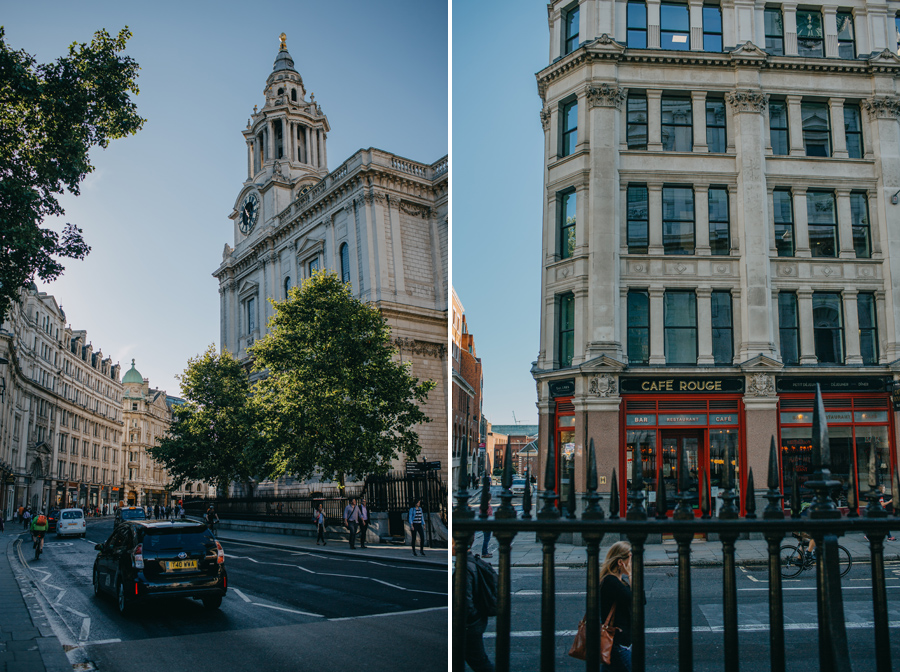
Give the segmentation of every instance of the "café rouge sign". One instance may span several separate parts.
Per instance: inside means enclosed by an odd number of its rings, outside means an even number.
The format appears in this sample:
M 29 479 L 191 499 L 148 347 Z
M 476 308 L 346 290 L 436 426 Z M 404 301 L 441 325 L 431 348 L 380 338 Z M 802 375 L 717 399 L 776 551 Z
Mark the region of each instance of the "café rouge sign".
M 621 378 L 622 393 L 636 392 L 651 393 L 743 393 L 744 381 L 743 377 L 701 378 L 678 377 L 666 378 L 640 378 Z

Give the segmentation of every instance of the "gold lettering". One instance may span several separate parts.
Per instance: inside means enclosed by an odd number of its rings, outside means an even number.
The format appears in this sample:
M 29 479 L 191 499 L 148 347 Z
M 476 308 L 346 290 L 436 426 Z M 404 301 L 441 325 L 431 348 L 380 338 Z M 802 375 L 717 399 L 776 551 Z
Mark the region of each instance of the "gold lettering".
M 714 389 L 717 391 L 721 391 L 721 389 L 722 381 L 715 381 L 715 384 Z
M 679 385 L 679 389 L 683 391 L 683 390 L 687 389 L 687 384 L 683 381 L 681 381 Z
M 673 383 L 674 381 L 670 379 L 670 380 L 665 381 L 667 391 L 672 391 L 673 389 Z
M 649 383 L 646 381 L 644 383 L 643 381 L 641 388 L 645 391 L 649 391 L 647 390 L 651 388 L 648 388 Z

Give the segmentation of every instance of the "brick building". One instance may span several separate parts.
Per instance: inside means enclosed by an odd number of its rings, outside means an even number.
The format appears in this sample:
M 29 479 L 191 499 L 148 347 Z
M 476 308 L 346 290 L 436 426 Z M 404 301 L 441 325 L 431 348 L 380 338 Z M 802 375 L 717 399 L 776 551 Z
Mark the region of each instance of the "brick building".
M 452 293 L 452 391 L 452 451 L 451 460 L 453 472 L 452 476 L 454 489 L 458 486 L 460 459 L 463 451 L 467 449 L 467 462 L 469 479 L 480 475 L 488 463 L 484 449 L 479 447 L 486 439 L 487 429 L 486 420 L 482 423 L 482 406 L 483 378 L 481 361 L 476 355 L 473 335 L 469 333 L 464 308 L 454 289 Z

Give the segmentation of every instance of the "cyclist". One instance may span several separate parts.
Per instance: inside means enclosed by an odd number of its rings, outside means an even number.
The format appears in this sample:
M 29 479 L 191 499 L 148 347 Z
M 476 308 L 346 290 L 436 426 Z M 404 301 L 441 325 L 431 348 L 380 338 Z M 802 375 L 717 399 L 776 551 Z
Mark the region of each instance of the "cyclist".
M 46 516 L 42 514 L 35 516 L 31 524 L 31 531 L 33 542 L 36 546 L 39 542 L 41 552 L 43 551 L 44 537 L 48 529 L 48 522 Z
M 215 514 L 214 506 L 211 504 L 208 508 L 205 515 L 206 521 L 211 532 L 215 537 L 215 525 L 220 521 L 216 513 Z

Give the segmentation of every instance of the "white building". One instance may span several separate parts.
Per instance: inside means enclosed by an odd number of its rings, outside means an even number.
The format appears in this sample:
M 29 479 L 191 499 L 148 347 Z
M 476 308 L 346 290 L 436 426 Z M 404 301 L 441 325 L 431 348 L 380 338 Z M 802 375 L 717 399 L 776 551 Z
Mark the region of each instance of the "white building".
M 900 369 L 900 295 L 892 281 L 900 275 L 900 100 L 897 89 L 897 3 L 855 0 L 842 4 L 558 0 L 549 4 L 550 64 L 537 74 L 545 134 L 541 349 L 532 371 L 538 384 L 542 464 L 552 435 L 557 451 L 575 461 L 577 489 L 583 490 L 587 438 L 597 441 L 599 474 L 618 470 L 624 508 L 625 471 L 640 450 L 652 510 L 659 481 L 673 489 L 681 451 L 716 495 L 727 445 L 735 458 L 743 487 L 749 465 L 762 482 L 772 434 L 780 442 L 785 476 L 807 477 L 813 385 L 821 383 L 831 426 L 832 472 L 843 481 L 845 499 L 852 471 L 861 496 L 870 491 L 869 475 L 891 486 L 887 475 L 896 465 L 896 421 L 887 387 Z M 555 488 L 559 491 L 565 475 L 557 468 Z
M 330 125 L 319 104 L 307 92 L 283 40 L 265 89 L 265 105 L 252 115 L 244 132 L 247 149 L 247 178 L 235 200 L 232 213 L 234 246 L 225 245 L 222 263 L 213 275 L 220 281 L 221 345 L 241 360 L 248 361 L 246 348 L 264 335 L 273 310 L 267 299 L 284 300 L 288 290 L 320 268 L 336 271 L 351 285 L 355 296 L 378 306 L 388 321 L 402 361 L 411 361 L 413 375 L 437 382 L 423 411 L 433 420 L 418 428 L 423 457 L 442 462 L 444 482 L 447 478 L 447 315 L 448 189 L 447 156 L 427 165 L 372 148 L 359 150 L 329 173 L 326 146 Z

